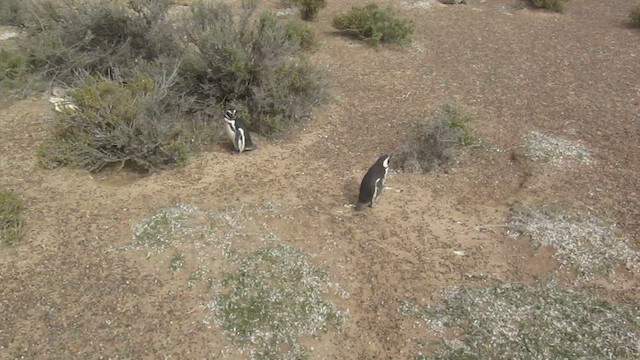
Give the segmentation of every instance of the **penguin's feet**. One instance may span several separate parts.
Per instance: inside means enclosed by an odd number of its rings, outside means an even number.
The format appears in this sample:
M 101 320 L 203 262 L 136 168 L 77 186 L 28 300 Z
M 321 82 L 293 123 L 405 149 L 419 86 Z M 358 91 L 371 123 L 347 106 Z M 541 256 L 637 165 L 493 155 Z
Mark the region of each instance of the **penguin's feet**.
M 397 192 L 401 192 L 404 191 L 400 189 L 396 189 L 392 187 L 388 186 L 384 186 L 383 189 L 386 190 Z

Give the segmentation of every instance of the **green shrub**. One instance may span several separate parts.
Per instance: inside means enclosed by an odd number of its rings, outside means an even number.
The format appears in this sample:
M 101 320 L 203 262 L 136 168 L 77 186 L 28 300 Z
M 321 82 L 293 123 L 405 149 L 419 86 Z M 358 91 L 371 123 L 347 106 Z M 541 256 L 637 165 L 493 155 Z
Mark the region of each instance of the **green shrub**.
M 630 14 L 630 19 L 632 24 L 640 27 L 640 4 L 633 8 Z
M 333 23 L 334 27 L 348 34 L 360 37 L 375 43 L 386 42 L 400 42 L 408 39 L 414 30 L 413 25 L 411 20 L 398 18 L 396 11 L 389 7 L 383 9 L 372 3 L 362 7 L 352 7 L 351 11 L 347 13 L 334 18 Z
M 38 26 L 31 26 L 32 37 L 29 42 L 30 60 L 32 65 L 41 70 L 48 78 L 57 80 L 70 85 L 77 79 L 77 74 L 86 73 L 92 75 L 110 76 L 112 68 L 131 69 L 141 60 L 153 61 L 163 56 L 174 56 L 180 49 L 172 34 L 171 27 L 166 18 L 169 5 L 168 0 L 132 0 L 123 5 L 117 2 L 102 2 L 69 0 L 62 2 L 54 0 L 43 0 L 36 3 L 33 8 L 34 18 L 38 19 Z
M 317 43 L 316 33 L 314 31 L 311 26 L 306 23 L 299 21 L 294 20 L 286 22 L 286 35 L 288 39 L 296 43 L 298 43 L 301 48 L 305 50 L 312 50 L 316 48 L 318 44 Z
M 397 167 L 407 171 L 420 173 L 433 171 L 442 165 L 452 161 L 461 147 L 471 145 L 474 141 L 471 131 L 467 124 L 473 119 L 456 106 L 447 104 L 443 107 L 443 111 L 431 119 L 417 121 L 410 125 L 400 149 L 392 159 Z
M 24 24 L 25 11 L 25 7 L 24 0 L 2 0 L 0 3 L 0 25 L 20 26 Z
M 300 12 L 301 18 L 305 20 L 312 20 L 316 16 L 320 9 L 325 8 L 327 4 L 325 0 L 291 0 L 290 2 L 298 8 Z
M 24 86 L 26 79 L 30 70 L 28 63 L 28 59 L 26 55 L 20 52 L 8 51 L 4 49 L 0 49 L 0 90 L 13 90 Z
M 543 8 L 557 12 L 561 12 L 564 11 L 564 3 L 568 0 L 530 0 L 531 4 L 535 7 L 539 8 Z
M 314 106 L 324 99 L 326 92 L 323 75 L 306 61 L 300 50 L 301 43 L 288 32 L 286 26 L 270 13 L 263 14 L 256 19 L 252 15 L 256 5 L 245 1 L 239 18 L 235 16 L 230 6 L 224 3 L 195 2 L 191 7 L 190 21 L 186 22 L 184 31 L 190 50 L 186 55 L 178 84 L 181 91 L 195 98 L 193 110 L 198 113 L 208 113 L 212 103 L 236 107 L 253 131 L 266 135 L 276 133 L 308 116 Z M 222 112 L 213 114 L 220 118 Z
M 21 213 L 23 209 L 21 201 L 11 192 L 2 190 L 4 191 L 0 191 L 0 243 L 11 245 L 17 244 L 21 240 L 23 235 L 22 230 L 23 223 Z
M 189 155 L 191 135 L 189 123 L 180 118 L 182 104 L 172 100 L 168 90 L 174 82 L 176 73 L 160 76 L 156 79 L 140 71 L 135 79 L 125 84 L 102 78 L 85 77 L 85 84 L 72 91 L 71 96 L 78 110 L 66 110 L 56 116 L 54 137 L 42 145 L 39 152 L 40 161 L 45 166 L 51 168 L 64 165 L 73 165 L 93 171 L 97 171 L 110 164 L 130 165 L 137 170 L 149 171 L 184 162 Z

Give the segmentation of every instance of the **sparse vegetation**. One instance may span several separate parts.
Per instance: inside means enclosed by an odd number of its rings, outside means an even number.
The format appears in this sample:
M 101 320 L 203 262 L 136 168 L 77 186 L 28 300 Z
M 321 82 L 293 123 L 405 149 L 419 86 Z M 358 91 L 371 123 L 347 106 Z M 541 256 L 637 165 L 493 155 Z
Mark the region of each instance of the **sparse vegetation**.
M 632 24 L 638 27 L 640 27 L 640 4 L 637 4 L 631 11 L 630 16 L 630 20 Z
M 563 268 L 576 268 L 582 277 L 589 278 L 595 275 L 611 273 L 616 266 L 621 263 L 631 270 L 636 272 L 640 270 L 640 254 L 629 247 L 627 239 L 613 226 L 594 218 L 584 218 L 543 207 L 535 209 L 525 204 L 517 202 L 512 205 L 511 214 L 511 219 L 508 225 L 509 234 L 516 236 L 523 234 L 531 237 L 531 245 L 536 246 L 552 246 L 556 251 L 555 256 Z
M 336 309 L 333 304 L 323 299 L 325 293 L 328 289 L 327 275 L 323 269 L 310 263 L 308 256 L 287 246 L 278 245 L 260 249 L 245 256 L 239 261 L 237 270 L 226 274 L 222 283 L 224 291 L 215 297 L 213 307 L 221 324 L 235 343 L 250 350 L 252 359 L 296 359 L 305 358 L 306 349 L 298 342 L 298 338 L 304 336 L 313 336 L 343 323 L 345 314 Z M 290 349 L 283 352 L 283 345 Z
M 147 257 L 159 255 L 168 260 L 168 271 L 174 273 L 187 264 L 194 270 L 188 274 L 187 284 L 191 289 L 206 279 L 207 285 L 202 289 L 208 293 L 213 289 L 215 295 L 210 304 L 211 314 L 204 319 L 208 322 L 212 320 L 227 332 L 231 340 L 230 347 L 237 347 L 250 352 L 252 359 L 304 359 L 308 349 L 298 342 L 300 337 L 316 336 L 342 324 L 346 315 L 324 297 L 332 290 L 339 296 L 345 295 L 338 284 L 331 283 L 324 268 L 312 264 L 309 256 L 302 252 L 281 244 L 279 239 L 268 232 L 248 236 L 246 226 L 254 220 L 240 208 L 228 208 L 221 212 L 209 213 L 187 204 L 179 204 L 160 210 L 153 216 L 134 227 L 133 242 L 121 249 L 126 250 L 144 249 L 148 251 Z M 253 207 L 257 214 L 272 216 L 275 208 L 270 202 L 263 206 Z M 250 250 L 258 243 L 262 244 L 258 250 Z M 251 244 L 251 248 L 247 250 L 245 242 Z
M 158 253 L 171 248 L 176 248 L 183 243 L 200 239 L 207 235 L 211 230 L 207 215 L 197 208 L 187 204 L 177 204 L 177 205 L 161 209 L 152 217 L 135 226 L 133 230 L 133 242 L 124 249 L 133 249 L 144 248 L 148 250 L 150 254 Z
M 327 4 L 325 0 L 289 0 L 290 3 L 296 6 L 299 10 L 302 19 L 307 20 L 312 20 L 317 14 L 321 9 L 325 8 Z
M 22 214 L 23 207 L 21 202 L 14 193 L 3 189 L 0 193 L 0 243 L 11 245 L 19 243 L 23 236 L 22 229 L 23 225 Z
M 378 44 L 382 42 L 402 42 L 408 40 L 414 29 L 412 21 L 408 19 L 402 19 L 397 16 L 397 11 L 390 7 L 380 8 L 375 2 L 362 7 L 354 7 L 347 13 L 336 17 L 333 21 L 333 26 L 344 33 L 362 38 L 374 44 Z
M 529 0 L 532 6 L 539 8 L 542 8 L 557 12 L 563 12 L 565 3 L 568 0 Z
M 462 147 L 474 144 L 474 139 L 469 124 L 473 118 L 458 106 L 447 104 L 440 113 L 430 119 L 417 121 L 410 125 L 400 149 L 395 155 L 393 160 L 403 171 L 419 172 L 428 172 L 433 171 L 442 165 L 451 162 Z
M 545 161 L 555 165 L 565 165 L 572 161 L 578 161 L 584 163 L 590 163 L 590 152 L 578 142 L 570 141 L 563 139 L 542 134 L 538 132 L 533 132 L 528 136 L 527 141 L 526 156 L 534 161 Z
M 454 290 L 437 306 L 420 308 L 406 301 L 401 302 L 400 311 L 407 315 L 418 317 L 428 323 L 430 332 L 442 339 L 444 329 L 461 336 L 452 340 L 442 340 L 440 350 L 432 356 L 421 355 L 417 358 L 440 360 L 469 359 L 587 359 L 634 359 L 640 357 L 640 319 L 637 315 L 640 308 L 626 308 L 596 299 L 591 296 L 565 290 L 554 284 L 535 287 L 529 287 L 517 284 L 499 284 L 481 288 L 459 287 Z

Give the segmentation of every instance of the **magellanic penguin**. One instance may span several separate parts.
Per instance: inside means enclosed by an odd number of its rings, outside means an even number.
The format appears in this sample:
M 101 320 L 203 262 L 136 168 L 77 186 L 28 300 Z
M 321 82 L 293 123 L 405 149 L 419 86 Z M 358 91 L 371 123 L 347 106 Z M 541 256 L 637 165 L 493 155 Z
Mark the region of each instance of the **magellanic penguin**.
M 376 163 L 371 166 L 365 175 L 361 183 L 358 199 L 354 209 L 359 211 L 367 206 L 374 207 L 377 199 L 384 187 L 384 183 L 389 169 L 389 163 L 390 155 L 384 154 L 377 159 Z
M 248 130 L 246 126 L 236 115 L 236 109 L 231 110 L 225 110 L 224 119 L 226 124 L 225 131 L 230 140 L 233 142 L 235 150 L 240 153 L 258 148 L 252 141 Z

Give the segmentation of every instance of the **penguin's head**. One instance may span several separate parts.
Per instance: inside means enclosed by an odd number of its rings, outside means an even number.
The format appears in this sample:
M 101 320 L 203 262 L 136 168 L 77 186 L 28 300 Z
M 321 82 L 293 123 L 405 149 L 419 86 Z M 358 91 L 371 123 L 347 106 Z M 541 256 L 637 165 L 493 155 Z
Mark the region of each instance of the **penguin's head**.
M 225 111 L 224 115 L 225 121 L 230 122 L 234 121 L 236 116 L 236 110 L 234 109 L 229 109 Z
M 386 154 L 385 154 L 381 156 L 380 157 L 378 161 L 382 163 L 382 166 L 386 169 L 390 168 L 389 167 L 389 163 L 390 157 L 392 155 Z

